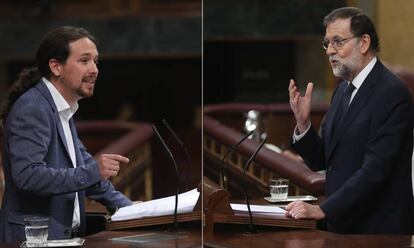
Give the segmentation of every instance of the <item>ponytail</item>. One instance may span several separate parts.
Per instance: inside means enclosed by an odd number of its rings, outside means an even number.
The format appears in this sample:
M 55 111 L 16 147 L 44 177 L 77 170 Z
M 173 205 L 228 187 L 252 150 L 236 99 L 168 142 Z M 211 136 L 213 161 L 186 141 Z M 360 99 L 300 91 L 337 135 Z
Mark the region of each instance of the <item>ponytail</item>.
M 25 69 L 21 71 L 19 75 L 17 80 L 12 85 L 7 98 L 5 102 L 1 108 L 0 115 L 0 119 L 2 124 L 4 125 L 11 108 L 18 98 L 29 89 L 33 87 L 38 83 L 41 78 L 37 67 L 32 67 L 34 68 Z

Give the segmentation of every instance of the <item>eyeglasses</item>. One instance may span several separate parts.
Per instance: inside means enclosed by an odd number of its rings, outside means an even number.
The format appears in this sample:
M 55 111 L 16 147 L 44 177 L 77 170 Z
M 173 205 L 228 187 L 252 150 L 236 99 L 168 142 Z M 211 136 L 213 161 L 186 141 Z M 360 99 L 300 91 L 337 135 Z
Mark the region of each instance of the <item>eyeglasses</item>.
M 326 51 L 328 48 L 330 43 L 332 45 L 335 50 L 337 50 L 344 46 L 346 42 L 352 39 L 357 37 L 358 36 L 354 36 L 352 37 L 342 39 L 338 38 L 335 38 L 331 40 L 326 39 L 322 42 L 322 46 Z

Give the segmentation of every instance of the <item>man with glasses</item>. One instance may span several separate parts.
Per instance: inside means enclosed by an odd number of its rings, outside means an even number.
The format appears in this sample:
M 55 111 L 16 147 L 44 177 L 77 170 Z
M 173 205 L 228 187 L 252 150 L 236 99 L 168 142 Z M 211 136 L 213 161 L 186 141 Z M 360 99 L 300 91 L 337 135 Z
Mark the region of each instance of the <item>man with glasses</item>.
M 287 206 L 287 215 L 297 219 L 309 218 L 319 220 L 325 219 L 329 231 L 351 234 L 412 234 L 414 229 L 414 213 L 413 194 L 411 184 L 411 158 L 413 150 L 413 105 L 410 94 L 405 84 L 384 67 L 376 56 L 379 51 L 379 42 L 374 25 L 368 16 L 359 9 L 351 7 L 347 7 L 334 10 L 324 18 L 326 33 L 322 45 L 328 56 L 334 75 L 344 80 L 335 91 L 319 136 L 312 126 L 310 119 L 311 100 L 313 84 L 308 83 L 305 95 L 301 96 L 293 79 L 289 85 L 290 106 L 294 113 L 297 124 L 294 131 L 292 147 L 303 157 L 306 164 L 314 170 L 326 169 L 325 200 L 319 205 L 312 205 L 299 201 L 293 202 Z

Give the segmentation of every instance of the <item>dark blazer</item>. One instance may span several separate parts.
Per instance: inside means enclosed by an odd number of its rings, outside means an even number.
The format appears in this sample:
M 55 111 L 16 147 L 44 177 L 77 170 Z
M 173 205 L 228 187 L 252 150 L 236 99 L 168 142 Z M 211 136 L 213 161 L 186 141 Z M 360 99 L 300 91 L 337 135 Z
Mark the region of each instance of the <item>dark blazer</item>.
M 328 230 L 339 233 L 414 234 L 414 208 L 411 178 L 411 158 L 413 150 L 413 120 L 412 116 L 413 104 L 408 90 L 404 83 L 396 77 L 378 60 L 373 68 L 359 89 L 342 120 L 334 127 L 334 116 L 347 83 L 343 82 L 339 85 L 334 94 L 319 137 L 313 126 L 302 139 L 292 144 L 295 149 L 304 159 L 306 164 L 314 170 L 326 169 L 326 200 L 320 205 L 326 216 Z M 333 128 L 336 129 L 333 135 Z
M 131 201 L 122 194 L 114 189 L 113 185 L 107 180 L 101 180 L 97 162 L 91 156 L 78 138 L 74 124 L 73 119 L 70 120 L 70 128 L 74 139 L 77 167 L 74 168 L 69 155 L 63 130 L 57 110 L 51 95 L 45 84 L 42 81 L 22 95 L 14 104 L 7 118 L 4 129 L 3 163 L 5 176 L 5 192 L 0 215 L 0 241 L 5 242 L 20 241 L 25 240 L 24 218 L 33 215 L 49 217 L 49 239 L 65 239 L 70 238 L 74 207 L 75 192 L 78 192 L 81 218 L 80 231 L 84 232 L 85 217 L 84 212 L 84 196 L 88 197 L 98 201 L 110 208 L 123 207 L 131 204 Z

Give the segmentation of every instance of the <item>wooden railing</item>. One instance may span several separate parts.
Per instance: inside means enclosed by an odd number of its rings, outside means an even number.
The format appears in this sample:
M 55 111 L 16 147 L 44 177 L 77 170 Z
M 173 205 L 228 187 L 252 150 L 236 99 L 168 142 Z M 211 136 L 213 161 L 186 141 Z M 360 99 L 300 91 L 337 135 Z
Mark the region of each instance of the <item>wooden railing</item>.
M 265 130 L 269 137 L 270 143 L 281 145 L 273 141 L 285 142 L 286 147 L 289 144 L 294 126 L 292 119 L 292 115 L 289 110 L 289 106 L 282 104 L 267 105 L 259 104 L 219 104 L 221 105 L 206 106 L 204 113 L 204 139 L 203 143 L 204 157 L 204 174 L 216 183 L 220 183 L 220 171 L 219 164 L 224 155 L 227 148 L 234 144 L 243 137 L 242 124 L 244 120 L 243 113 L 253 109 L 259 111 L 262 115 L 266 124 Z M 226 161 L 226 165 L 228 177 L 229 191 L 233 198 L 238 198 L 242 196 L 242 191 L 240 180 L 246 180 L 250 197 L 262 197 L 269 194 L 268 185 L 270 179 L 277 178 L 286 178 L 290 179 L 289 195 L 296 195 L 310 194 L 320 196 L 324 194 L 324 190 L 325 176 L 320 173 L 311 171 L 305 164 L 295 161 L 285 156 L 263 147 L 257 156 L 254 163 L 250 165 L 247 172 L 247 178 L 242 179 L 242 170 L 247 160 L 253 153 L 259 144 L 255 141 L 251 140 L 246 140 L 239 147 Z M 313 124 L 319 126 L 324 114 L 326 107 L 322 106 L 315 106 L 312 115 L 314 116 Z
M 123 193 L 132 200 L 139 200 L 143 201 L 152 199 L 152 193 L 153 189 L 152 184 L 151 147 L 151 141 L 153 133 L 150 125 L 146 123 L 134 123 L 111 121 L 79 121 L 77 124 L 78 135 L 87 148 L 96 159 L 102 154 L 109 153 L 121 154 L 129 158 L 130 162 L 127 164 L 122 164 L 119 172 L 117 176 L 110 179 L 114 185 L 116 189 Z M 94 209 L 95 202 L 90 200 L 87 205 Z

